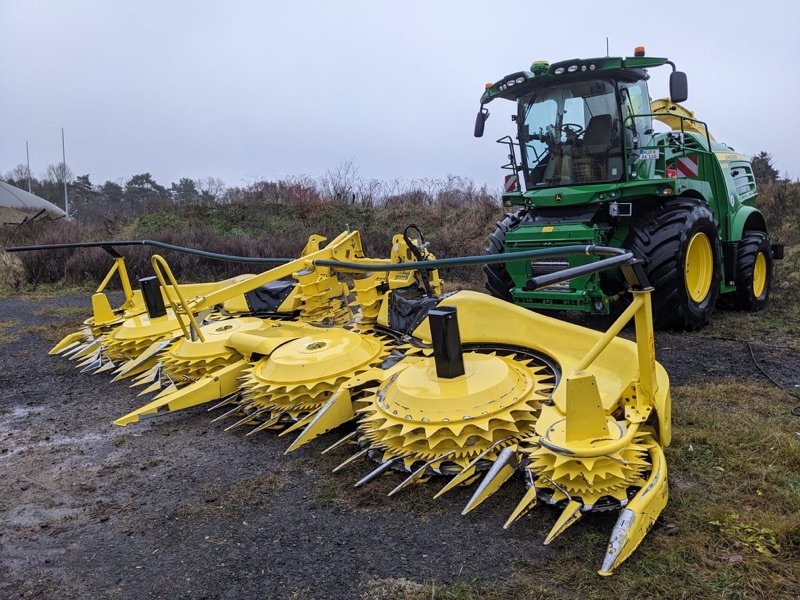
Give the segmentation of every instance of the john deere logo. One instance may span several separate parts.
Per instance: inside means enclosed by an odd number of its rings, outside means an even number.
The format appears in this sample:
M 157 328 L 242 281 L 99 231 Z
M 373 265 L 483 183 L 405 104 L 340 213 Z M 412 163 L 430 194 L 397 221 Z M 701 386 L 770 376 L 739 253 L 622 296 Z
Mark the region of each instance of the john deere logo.
M 554 198 L 555 198 L 555 201 L 560 202 L 564 199 L 563 198 L 562 194 L 556 194 Z

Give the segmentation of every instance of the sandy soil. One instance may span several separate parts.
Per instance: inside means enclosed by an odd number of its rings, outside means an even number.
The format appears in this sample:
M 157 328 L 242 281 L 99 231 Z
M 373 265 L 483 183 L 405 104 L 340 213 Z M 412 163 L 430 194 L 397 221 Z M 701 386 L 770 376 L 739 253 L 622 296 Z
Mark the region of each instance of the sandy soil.
M 400 481 L 392 474 L 356 491 L 351 484 L 372 469 L 365 461 L 335 475 L 329 471 L 347 456 L 346 450 L 327 457 L 318 454 L 335 436 L 286 457 L 287 440 L 266 432 L 246 439 L 240 432 L 227 432 L 201 407 L 123 428 L 112 426 L 112 419 L 142 404 L 125 384 L 110 384 L 108 375 L 83 376 L 65 359 L 48 357 L 41 326 L 75 319 L 35 315 L 45 307 L 84 306 L 87 298 L 75 296 L 37 302 L 14 299 L 0 300 L 0 320 L 12 341 L 0 347 L 0 598 L 359 598 L 373 580 L 393 577 L 442 584 L 479 577 L 489 580 L 507 575 L 521 557 L 531 565 L 547 556 L 557 556 L 569 541 L 563 538 L 547 548 L 540 545 L 557 514 L 547 509 L 504 532 L 502 524 L 523 491 L 522 481 L 515 481 L 466 518 L 459 515 L 472 490 L 458 490 L 440 500 L 431 501 L 436 485 L 417 486 L 391 499 L 384 495 Z M 663 333 L 656 338 L 659 357 L 670 373 L 673 386 L 734 377 L 766 382 L 742 342 Z M 800 352 L 753 343 L 755 358 L 784 386 L 798 385 Z M 598 515 L 589 526 L 610 532 L 614 515 Z M 598 546 L 598 565 L 604 548 Z

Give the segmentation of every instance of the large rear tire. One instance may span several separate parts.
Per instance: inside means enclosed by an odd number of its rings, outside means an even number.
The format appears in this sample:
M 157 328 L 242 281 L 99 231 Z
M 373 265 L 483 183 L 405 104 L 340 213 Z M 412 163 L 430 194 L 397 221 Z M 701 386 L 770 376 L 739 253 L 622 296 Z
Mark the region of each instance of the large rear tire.
M 713 215 L 703 202 L 689 198 L 676 198 L 667 201 L 657 210 L 638 220 L 632 227 L 628 245 L 644 262 L 645 270 L 654 289 L 652 295 L 654 324 L 657 329 L 695 330 L 708 323 L 719 296 L 721 275 L 721 247 L 716 224 Z
M 736 289 L 733 300 L 735 309 L 750 311 L 759 311 L 764 309 L 767 304 L 773 276 L 773 264 L 771 242 L 765 233 L 758 231 L 745 231 L 737 252 L 737 266 Z
M 486 278 L 485 286 L 492 296 L 509 301 L 512 300 L 512 290 L 515 284 L 507 271 L 505 263 L 484 264 L 483 268 Z M 517 227 L 524 216 L 524 209 L 515 213 L 507 213 L 503 219 L 497 222 L 495 231 L 491 234 L 486 254 L 502 254 L 505 249 L 505 238 L 507 233 Z

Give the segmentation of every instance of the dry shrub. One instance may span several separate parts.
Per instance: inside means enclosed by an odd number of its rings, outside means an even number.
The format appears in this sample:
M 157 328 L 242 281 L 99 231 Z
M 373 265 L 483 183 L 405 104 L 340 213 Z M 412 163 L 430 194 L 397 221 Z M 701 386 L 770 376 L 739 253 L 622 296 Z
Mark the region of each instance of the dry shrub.
M 364 181 L 344 170 L 343 181 L 336 180 L 340 172 L 328 173 L 324 185 L 309 178 L 297 177 L 276 182 L 256 181 L 244 188 L 232 189 L 225 203 L 169 204 L 128 221 L 62 222 L 33 227 L 15 240 L 16 244 L 44 244 L 121 239 L 152 239 L 176 245 L 243 257 L 297 257 L 312 232 L 331 239 L 345 230 L 359 230 L 367 256 L 389 256 L 392 234 L 401 233 L 408 224 L 417 224 L 424 233 L 432 252 L 441 258 L 483 254 L 489 234 L 501 212 L 497 199 L 484 188 L 477 188 L 470 180 L 454 177 L 443 180 L 419 180 L 408 183 Z M 97 282 L 102 279 L 113 262 L 102 249 L 70 249 L 19 254 L 28 284 Z M 267 265 L 217 261 L 206 258 L 143 246 L 117 248 L 125 256 L 132 279 L 151 274 L 150 256 L 157 252 L 166 258 L 180 282 L 218 280 L 247 272 L 267 270 Z M 445 279 L 478 282 L 483 278 L 478 267 L 465 267 L 442 272 Z
M 25 269 L 18 255 L 8 253 L 0 249 L 0 288 L 18 290 L 25 278 Z
M 758 206 L 766 218 L 773 238 L 785 244 L 800 244 L 800 181 L 779 180 L 759 187 Z

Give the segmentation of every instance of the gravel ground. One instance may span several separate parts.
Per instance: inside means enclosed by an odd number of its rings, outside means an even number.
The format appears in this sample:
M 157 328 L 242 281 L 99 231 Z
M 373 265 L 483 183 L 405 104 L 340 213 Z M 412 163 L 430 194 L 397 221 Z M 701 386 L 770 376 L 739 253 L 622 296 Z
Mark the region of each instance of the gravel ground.
M 12 341 L 0 346 L 0 514 L 0 598 L 359 598 L 373 581 L 391 577 L 443 584 L 476 578 L 489 580 L 507 575 L 521 557 L 531 566 L 548 557 L 558 557 L 568 539 L 544 548 L 541 544 L 557 513 L 545 510 L 504 532 L 502 525 L 524 488 L 516 481 L 465 518 L 459 515 L 472 490 L 457 490 L 437 502 L 429 499 L 437 486 L 416 486 L 390 499 L 384 496 L 400 479 L 388 475 L 356 491 L 351 484 L 372 468 L 366 462 L 334 475 L 329 470 L 347 456 L 345 451 L 322 457 L 318 452 L 332 437 L 287 457 L 282 453 L 289 441 L 267 432 L 247 438 L 213 423 L 202 407 L 120 429 L 110 421 L 143 403 L 123 384 L 110 384 L 108 375 L 81 376 L 66 359 L 49 357 L 42 327 L 75 319 L 41 315 L 42 309 L 87 305 L 84 295 L 41 301 L 0 299 L 0 320 Z M 734 377 L 766 382 L 743 342 L 661 332 L 657 338 L 658 357 L 670 373 L 673 386 Z M 752 349 L 760 365 L 785 387 L 800 385 L 800 352 L 754 343 Z M 593 526 L 610 531 L 614 515 L 598 515 Z

